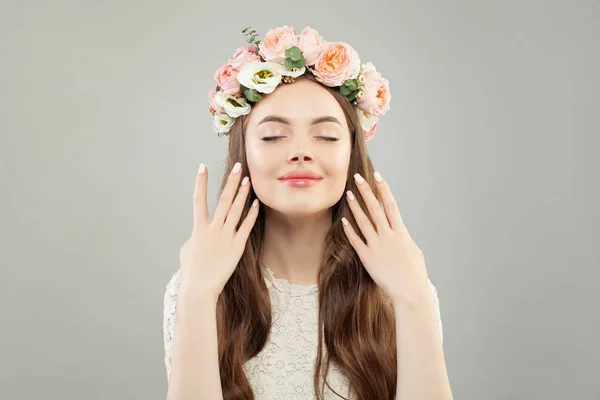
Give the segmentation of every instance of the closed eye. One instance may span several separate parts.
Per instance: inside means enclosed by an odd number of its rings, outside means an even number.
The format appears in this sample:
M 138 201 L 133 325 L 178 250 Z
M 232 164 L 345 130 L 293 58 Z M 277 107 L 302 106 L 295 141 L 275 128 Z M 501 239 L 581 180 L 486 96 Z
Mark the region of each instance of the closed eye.
M 269 137 L 265 137 L 261 138 L 261 140 L 266 141 L 273 141 L 277 139 L 283 137 L 281 136 L 271 136 Z
M 284 137 L 282 136 L 267 136 L 269 137 L 265 137 L 261 138 L 261 140 L 269 142 L 270 141 L 274 141 L 278 139 Z M 329 141 L 334 142 L 339 140 L 339 138 L 333 137 L 319 136 L 318 139 L 326 141 Z

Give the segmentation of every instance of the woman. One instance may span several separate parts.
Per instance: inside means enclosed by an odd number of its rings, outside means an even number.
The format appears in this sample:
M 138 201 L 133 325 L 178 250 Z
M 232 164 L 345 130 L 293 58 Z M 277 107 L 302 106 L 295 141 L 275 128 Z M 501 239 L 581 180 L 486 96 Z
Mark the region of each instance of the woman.
M 386 181 L 374 170 L 364 143 L 374 136 L 377 118 L 389 109 L 389 85 L 370 63 L 362 64 L 352 46 L 339 42 L 326 42 L 310 27 L 297 36 L 293 28 L 285 26 L 270 30 L 261 43 L 253 31 L 248 32 L 250 46 L 238 49 L 230 61 L 216 72 L 217 85 L 209 94 L 216 133 L 229 136 L 228 166 L 213 219 L 209 218 L 206 201 L 208 170 L 201 164 L 196 180 L 193 205 L 194 217 L 193 233 L 180 251 L 180 267 L 167 286 L 165 297 L 165 360 L 169 382 L 168 399 L 400 399 L 452 399 L 443 355 L 441 322 L 436 291 L 428 278 L 422 254 L 407 231 Z

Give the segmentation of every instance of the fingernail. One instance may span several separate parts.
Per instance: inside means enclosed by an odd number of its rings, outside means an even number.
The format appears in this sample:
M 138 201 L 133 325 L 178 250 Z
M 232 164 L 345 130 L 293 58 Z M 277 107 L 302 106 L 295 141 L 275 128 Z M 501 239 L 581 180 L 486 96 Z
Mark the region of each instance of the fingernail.
M 258 199 L 255 199 L 252 204 L 252 207 L 257 207 L 258 205 Z
M 348 225 L 348 222 L 346 218 L 344 217 L 342 217 L 342 222 L 344 225 Z
M 232 173 L 235 174 L 239 172 L 241 168 L 241 163 L 237 162 L 234 166 L 232 170 Z
M 203 174 L 205 171 L 205 165 L 204 163 L 200 163 L 198 171 L 199 174 Z
M 374 173 L 374 177 L 377 182 L 382 182 L 382 177 L 378 171 L 375 171 Z
M 355 197 L 351 191 L 347 191 L 346 193 L 350 201 L 351 199 L 351 201 L 355 200 Z
M 246 185 L 248 183 L 249 179 L 249 177 L 247 176 L 245 177 L 244 177 L 241 183 L 242 186 Z
M 358 173 L 357 172 L 354 176 L 355 179 L 358 184 L 363 184 L 365 182 L 361 175 Z

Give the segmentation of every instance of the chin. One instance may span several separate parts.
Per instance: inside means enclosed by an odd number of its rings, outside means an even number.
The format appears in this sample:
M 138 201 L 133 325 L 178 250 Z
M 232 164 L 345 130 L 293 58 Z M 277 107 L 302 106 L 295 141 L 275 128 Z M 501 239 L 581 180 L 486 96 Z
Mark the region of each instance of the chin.
M 263 202 L 265 205 L 275 211 L 290 217 L 305 217 L 321 213 L 330 209 L 335 203 L 335 202 L 326 201 L 314 198 L 294 198 L 292 196 L 285 198 L 278 198 L 277 200 L 268 202 Z

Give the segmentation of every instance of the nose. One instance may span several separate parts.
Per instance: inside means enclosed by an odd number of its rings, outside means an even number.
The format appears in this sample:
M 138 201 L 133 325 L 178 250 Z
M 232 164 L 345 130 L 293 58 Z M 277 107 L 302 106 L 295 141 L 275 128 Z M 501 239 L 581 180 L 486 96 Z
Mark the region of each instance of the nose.
M 296 151 L 289 155 L 288 158 L 288 163 L 313 162 L 313 156 L 310 152 L 303 150 L 301 151 Z

